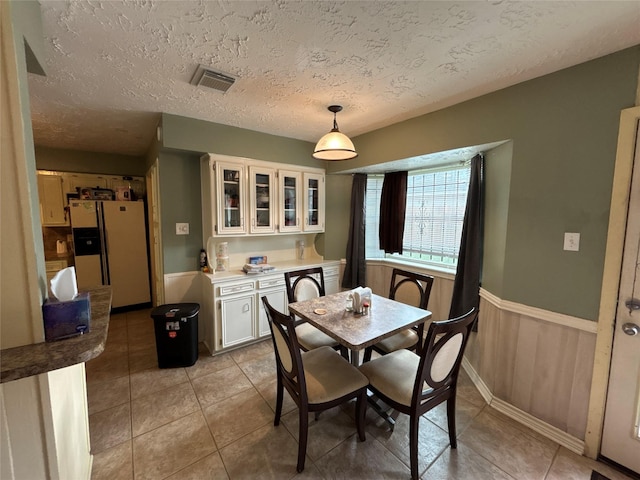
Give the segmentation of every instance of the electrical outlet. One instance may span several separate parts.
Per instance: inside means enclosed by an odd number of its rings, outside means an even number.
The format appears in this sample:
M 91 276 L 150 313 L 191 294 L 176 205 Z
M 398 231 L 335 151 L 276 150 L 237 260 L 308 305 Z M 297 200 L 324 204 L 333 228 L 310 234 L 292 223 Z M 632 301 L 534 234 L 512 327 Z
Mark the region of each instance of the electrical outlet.
M 176 235 L 188 235 L 189 233 L 189 223 L 176 223 Z
M 564 237 L 564 251 L 579 251 L 580 233 L 575 233 L 565 232 Z

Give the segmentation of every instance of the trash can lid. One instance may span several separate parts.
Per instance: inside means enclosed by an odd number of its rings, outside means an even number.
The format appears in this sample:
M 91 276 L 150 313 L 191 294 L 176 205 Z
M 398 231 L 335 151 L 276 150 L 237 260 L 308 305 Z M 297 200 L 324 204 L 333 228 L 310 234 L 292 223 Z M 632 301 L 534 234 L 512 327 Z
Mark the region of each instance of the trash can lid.
M 156 307 L 151 311 L 151 318 L 171 318 L 175 317 L 182 318 L 190 318 L 199 313 L 200 305 L 196 303 L 178 303 L 174 304 L 167 304 Z

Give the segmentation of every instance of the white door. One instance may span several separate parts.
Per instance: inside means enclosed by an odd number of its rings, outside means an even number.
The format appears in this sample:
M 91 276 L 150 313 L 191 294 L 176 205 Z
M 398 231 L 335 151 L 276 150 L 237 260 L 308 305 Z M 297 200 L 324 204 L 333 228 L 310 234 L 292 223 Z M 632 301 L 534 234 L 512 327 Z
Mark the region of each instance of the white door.
M 640 135 L 637 135 L 636 148 L 624 251 L 614 335 L 612 357 L 601 450 L 602 455 L 635 472 L 640 474 L 640 245 Z

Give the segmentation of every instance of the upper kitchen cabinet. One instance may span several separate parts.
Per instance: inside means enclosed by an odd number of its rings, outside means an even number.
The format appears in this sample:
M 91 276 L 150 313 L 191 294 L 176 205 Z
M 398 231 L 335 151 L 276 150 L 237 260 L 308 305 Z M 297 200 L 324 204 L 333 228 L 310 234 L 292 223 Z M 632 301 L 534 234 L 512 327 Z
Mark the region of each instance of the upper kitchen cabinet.
M 259 234 L 274 234 L 324 231 L 324 170 L 304 167 L 296 168 L 291 165 L 208 153 L 201 158 L 201 186 L 203 205 L 203 234 L 205 242 L 210 236 L 239 236 Z
M 66 187 L 65 192 L 68 193 L 77 193 L 79 188 L 109 188 L 109 183 L 107 175 L 94 174 L 78 173 L 67 172 L 62 175 L 64 175 Z
M 282 198 L 279 213 L 279 231 L 284 233 L 293 232 L 300 232 L 302 229 L 302 173 L 300 172 L 285 170 L 279 170 L 279 198 Z
M 325 219 L 325 179 L 324 174 L 317 173 L 303 172 L 304 190 L 304 217 L 303 230 L 306 232 L 320 232 L 324 231 Z
M 274 188 L 275 180 L 275 170 L 268 167 L 253 165 L 248 166 L 250 190 L 249 201 L 250 214 L 249 233 L 275 233 L 275 210 L 276 188 Z
M 65 208 L 66 204 L 63 186 L 63 178 L 59 175 L 55 175 L 38 173 L 37 179 L 40 208 L 41 222 L 43 226 L 64 226 L 69 225 L 69 223 Z

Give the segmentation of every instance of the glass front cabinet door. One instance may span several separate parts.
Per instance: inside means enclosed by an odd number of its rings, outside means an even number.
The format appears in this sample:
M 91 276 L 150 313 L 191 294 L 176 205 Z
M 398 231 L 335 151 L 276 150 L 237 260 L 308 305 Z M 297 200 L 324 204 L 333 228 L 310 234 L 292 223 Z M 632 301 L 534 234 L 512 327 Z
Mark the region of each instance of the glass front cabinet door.
M 273 169 L 249 165 L 249 172 L 250 194 L 250 216 L 249 233 L 275 233 L 275 200 L 276 196 L 275 181 L 275 170 Z
M 217 162 L 216 166 L 218 215 L 217 234 L 237 234 L 246 232 L 244 217 L 244 166 L 221 162 Z
M 304 218 L 303 231 L 324 231 L 324 224 L 325 186 L 323 174 L 306 172 L 303 174 L 304 188 Z
M 301 219 L 302 215 L 302 173 L 284 170 L 279 170 L 279 189 L 281 201 L 280 209 L 279 228 L 279 232 L 300 232 L 302 227 L 302 223 Z

